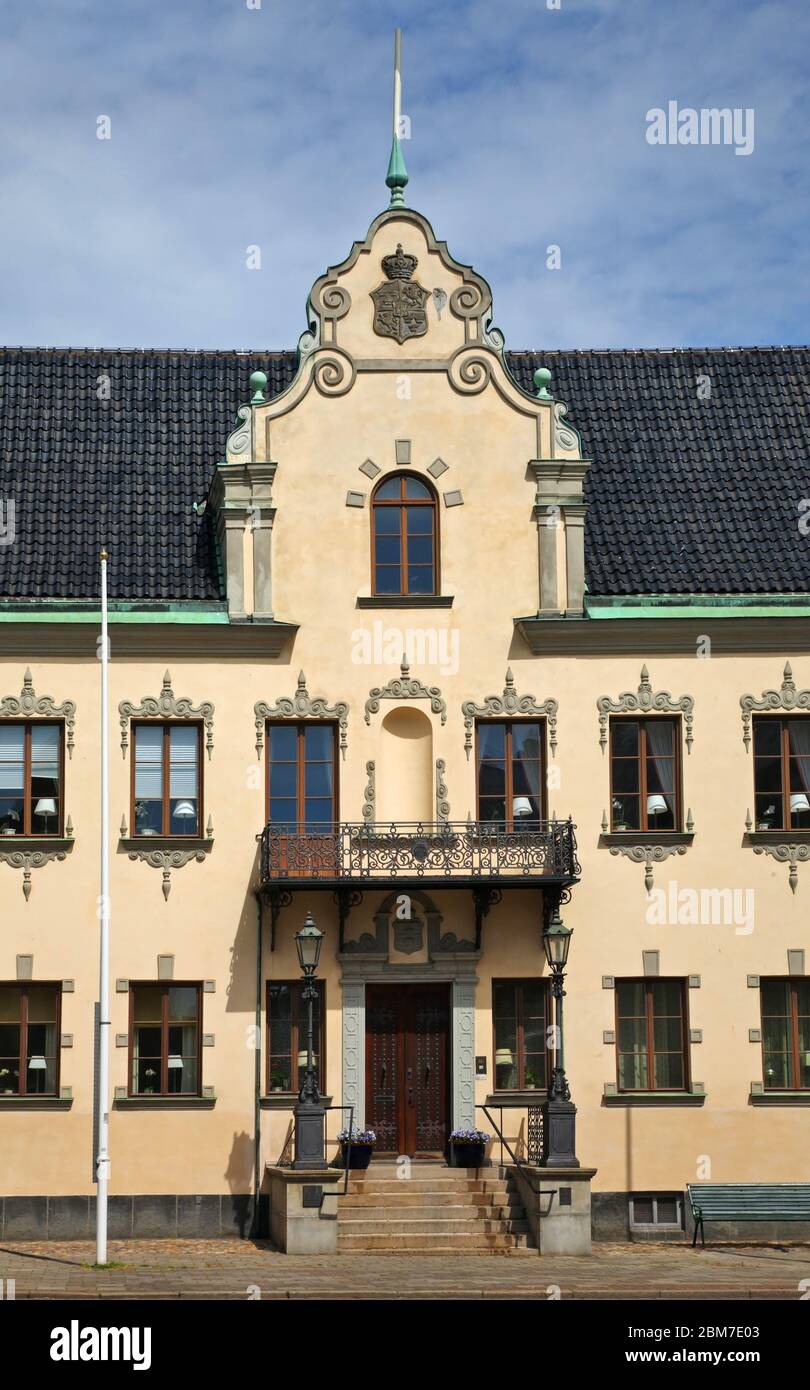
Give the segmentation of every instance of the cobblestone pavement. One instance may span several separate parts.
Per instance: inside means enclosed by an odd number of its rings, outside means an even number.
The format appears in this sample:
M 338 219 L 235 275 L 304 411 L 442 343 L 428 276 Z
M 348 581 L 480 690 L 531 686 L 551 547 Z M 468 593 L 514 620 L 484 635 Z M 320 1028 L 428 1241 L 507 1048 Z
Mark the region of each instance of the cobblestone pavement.
M 800 1281 L 810 1279 L 810 1246 L 720 1246 L 704 1250 L 661 1244 L 597 1244 L 591 1257 L 489 1256 L 446 1256 L 396 1255 L 284 1256 L 264 1242 L 221 1240 L 110 1241 L 108 1258 L 120 1268 L 94 1269 L 95 1248 L 91 1242 L 4 1243 L 0 1248 L 0 1279 L 14 1279 L 16 1299 L 276 1299 L 323 1299 L 552 1298 L 558 1286 L 561 1299 L 689 1299 L 796 1300 L 801 1298 Z

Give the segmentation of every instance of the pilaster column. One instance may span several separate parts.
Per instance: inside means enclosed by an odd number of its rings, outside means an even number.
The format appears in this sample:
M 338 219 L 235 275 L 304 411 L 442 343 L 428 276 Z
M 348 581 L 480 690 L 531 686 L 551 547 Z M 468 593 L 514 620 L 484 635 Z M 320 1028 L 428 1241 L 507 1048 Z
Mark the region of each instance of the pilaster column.
M 342 1005 L 342 1104 L 354 1106 L 353 1123 L 359 1128 L 365 1128 L 365 981 L 343 980 L 342 985 L 343 994 Z M 349 1124 L 349 1115 L 344 1111 L 343 1124 Z
M 566 550 L 567 593 L 566 616 L 582 616 L 584 609 L 585 564 L 584 534 L 586 503 L 566 504 L 563 509 L 565 524 Z
M 227 597 L 229 617 L 233 619 L 242 619 L 246 616 L 245 605 L 244 562 L 244 539 L 247 511 L 240 509 L 221 511 L 219 519 L 220 538 L 225 560 Z
M 453 1097 L 451 1128 L 466 1127 L 475 1127 L 475 1067 L 474 1063 L 475 1047 L 475 979 L 455 980 L 452 987 Z

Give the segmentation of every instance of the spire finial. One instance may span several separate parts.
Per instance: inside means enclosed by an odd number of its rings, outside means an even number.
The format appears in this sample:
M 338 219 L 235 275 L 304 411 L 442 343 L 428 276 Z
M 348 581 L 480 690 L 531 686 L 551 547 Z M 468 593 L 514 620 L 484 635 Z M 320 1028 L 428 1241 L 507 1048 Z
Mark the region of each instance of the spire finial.
M 401 64 L 402 32 L 398 27 L 395 31 L 394 62 L 393 112 L 393 141 L 385 183 L 391 191 L 390 207 L 404 206 L 404 189 L 408 182 L 408 175 L 401 147 L 399 135 L 401 119 Z

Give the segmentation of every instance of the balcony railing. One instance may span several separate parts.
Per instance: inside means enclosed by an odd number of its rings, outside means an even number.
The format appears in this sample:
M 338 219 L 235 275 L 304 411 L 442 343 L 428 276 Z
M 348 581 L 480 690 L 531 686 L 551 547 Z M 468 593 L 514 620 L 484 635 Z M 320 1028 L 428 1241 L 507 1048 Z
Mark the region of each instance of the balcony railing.
M 580 874 L 572 821 L 536 821 L 526 829 L 508 830 L 486 823 L 402 823 L 371 826 L 365 823 L 341 823 L 316 830 L 266 825 L 261 838 L 261 883 L 289 883 L 294 880 L 338 885 L 364 881 L 403 882 L 418 880 L 446 880 L 449 886 L 496 880 L 506 887 L 541 881 L 567 884 L 575 881 Z

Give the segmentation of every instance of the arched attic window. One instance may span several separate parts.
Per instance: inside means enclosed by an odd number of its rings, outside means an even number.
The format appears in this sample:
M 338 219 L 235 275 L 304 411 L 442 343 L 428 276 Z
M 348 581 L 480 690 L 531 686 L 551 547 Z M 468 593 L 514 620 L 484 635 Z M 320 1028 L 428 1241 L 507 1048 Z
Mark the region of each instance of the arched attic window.
M 377 596 L 421 596 L 438 594 L 439 588 L 438 512 L 436 494 L 427 482 L 413 474 L 404 472 L 384 478 L 377 486 L 372 497 L 372 591 Z

